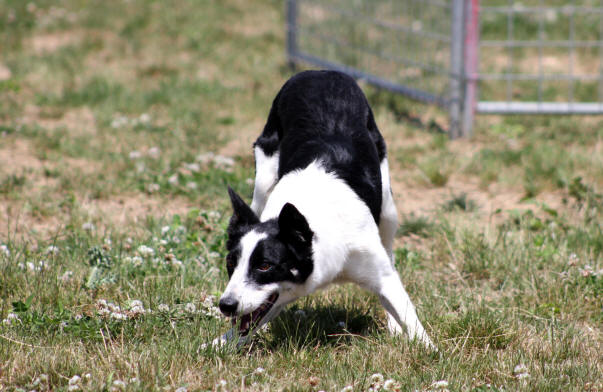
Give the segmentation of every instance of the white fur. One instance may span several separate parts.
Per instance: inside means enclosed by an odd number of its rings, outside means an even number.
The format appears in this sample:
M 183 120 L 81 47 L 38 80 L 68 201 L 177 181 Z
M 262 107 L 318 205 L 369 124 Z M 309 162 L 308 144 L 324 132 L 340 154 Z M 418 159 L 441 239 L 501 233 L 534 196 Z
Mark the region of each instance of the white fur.
M 267 322 L 276 316 L 286 304 L 334 283 L 353 282 L 377 294 L 388 314 L 388 326 L 391 333 L 399 334 L 405 327 L 409 337 L 418 339 L 427 346 L 435 349 L 418 318 L 415 309 L 406 292 L 394 267 L 392 249 L 397 222 L 397 214 L 390 189 L 388 165 L 386 159 L 381 163 L 383 202 L 380 223 L 378 228 L 368 207 L 346 183 L 334 174 L 325 171 L 320 162 L 315 161 L 304 169 L 289 173 L 281 178 L 275 185 L 265 186 L 275 171 L 272 162 L 256 147 L 256 159 L 258 170 L 265 168 L 268 173 L 257 173 L 254 195 L 255 211 L 261 211 L 261 222 L 277 217 L 285 203 L 292 203 L 307 220 L 310 228 L 314 232 L 313 251 L 314 271 L 303 284 L 284 282 L 267 285 L 261 288 L 246 280 L 243 276 L 253 247 L 264 237 L 253 231 L 243 237 L 241 258 L 224 294 L 233 295 L 245 304 L 240 305 L 240 314 L 244 314 L 261 305 L 274 290 L 278 289 L 280 295 L 277 302 L 260 324 Z M 234 334 L 230 332 L 214 342 L 221 343 L 231 339 Z M 263 188 L 257 188 L 258 182 Z
M 390 181 L 388 161 L 385 157 L 380 165 L 382 182 L 382 203 L 379 227 L 380 236 L 383 244 L 393 264 L 394 263 L 393 248 L 393 243 L 398 225 L 397 209 L 393 200 L 392 191 L 390 185 Z
M 267 156 L 260 147 L 256 146 L 254 149 L 256 172 L 254 191 L 251 205 L 251 209 L 259 216 L 264 208 L 266 200 L 269 196 L 272 189 L 276 183 L 278 178 L 278 171 L 279 153 L 275 152 L 272 156 Z

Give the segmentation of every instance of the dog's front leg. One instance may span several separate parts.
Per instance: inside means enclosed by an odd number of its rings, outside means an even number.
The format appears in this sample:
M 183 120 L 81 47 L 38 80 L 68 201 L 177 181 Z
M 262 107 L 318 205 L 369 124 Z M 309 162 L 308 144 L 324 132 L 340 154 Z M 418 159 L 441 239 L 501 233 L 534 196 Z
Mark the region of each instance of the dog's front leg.
M 416 313 L 415 308 L 410 299 L 397 273 L 393 272 L 381 278 L 381 286 L 378 293 L 381 302 L 388 313 L 388 327 L 391 333 L 397 334 L 402 332 L 402 324 L 406 327 L 408 335 L 412 339 L 417 339 L 433 350 L 437 350 L 424 329 Z
M 279 153 L 275 152 L 270 156 L 266 155 L 263 149 L 258 144 L 254 149 L 256 171 L 254 189 L 252 202 L 250 206 L 256 215 L 260 216 L 265 206 L 268 197 L 278 179 L 278 171 Z

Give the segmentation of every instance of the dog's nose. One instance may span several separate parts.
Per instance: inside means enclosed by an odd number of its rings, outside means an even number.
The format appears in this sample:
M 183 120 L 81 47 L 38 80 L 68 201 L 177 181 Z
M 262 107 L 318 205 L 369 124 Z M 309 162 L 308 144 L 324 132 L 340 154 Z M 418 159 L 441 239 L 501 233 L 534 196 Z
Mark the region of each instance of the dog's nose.
M 235 314 L 238 307 L 238 301 L 235 299 L 231 297 L 227 297 L 225 298 L 221 298 L 219 302 L 219 307 L 223 314 L 227 316 L 230 316 Z

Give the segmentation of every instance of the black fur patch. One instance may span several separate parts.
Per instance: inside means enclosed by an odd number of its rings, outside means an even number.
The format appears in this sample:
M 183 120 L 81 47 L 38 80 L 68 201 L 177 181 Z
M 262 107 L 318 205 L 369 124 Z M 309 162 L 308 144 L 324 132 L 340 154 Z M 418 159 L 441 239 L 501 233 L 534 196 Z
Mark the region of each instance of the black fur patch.
M 269 156 L 279 150 L 279 178 L 294 170 L 304 168 L 315 160 L 321 161 L 327 171 L 333 172 L 347 183 L 368 206 L 377 224 L 381 211 L 382 193 L 380 163 L 386 156 L 385 142 L 378 129 L 372 112 L 362 91 L 351 77 L 337 71 L 306 71 L 296 75 L 287 81 L 274 99 L 264 130 L 255 143 Z

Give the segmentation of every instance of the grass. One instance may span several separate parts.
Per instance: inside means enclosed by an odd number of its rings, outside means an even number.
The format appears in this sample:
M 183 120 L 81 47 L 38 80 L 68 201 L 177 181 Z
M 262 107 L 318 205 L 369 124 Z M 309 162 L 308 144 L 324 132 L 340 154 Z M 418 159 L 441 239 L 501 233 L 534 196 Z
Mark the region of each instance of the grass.
M 437 355 L 402 337 L 388 336 L 385 315 L 376 298 L 352 286 L 339 286 L 298 301 L 242 351 L 204 346 L 228 328 L 228 321 L 216 314 L 215 304 L 228 279 L 223 262 L 229 211 L 227 184 L 249 199 L 254 168 L 250 145 L 261 130 L 271 102 L 279 86 L 291 75 L 285 58 L 282 2 L 263 0 L 251 6 L 240 0 L 207 3 L 129 1 L 84 3 L 73 0 L 27 2 L 8 0 L 0 3 L 0 65 L 10 72 L 0 83 L 0 322 L 0 390 L 68 390 L 70 381 L 84 390 L 309 390 L 368 390 L 374 372 L 395 380 L 401 390 L 433 390 L 435 381 L 446 380 L 450 390 L 489 391 L 516 390 L 602 390 L 601 380 L 603 221 L 603 121 L 590 117 L 479 117 L 473 140 L 450 141 L 441 134 L 442 112 L 363 85 L 388 145 L 394 193 L 402 219 L 396 242 L 396 265 L 424 324 L 441 351 Z M 520 378 L 515 368 L 523 363 L 530 377 Z

